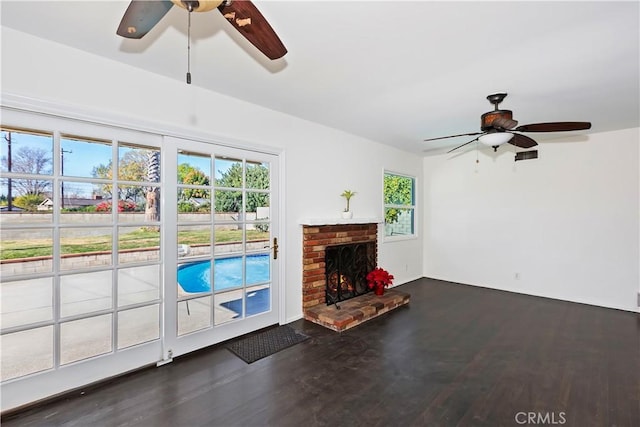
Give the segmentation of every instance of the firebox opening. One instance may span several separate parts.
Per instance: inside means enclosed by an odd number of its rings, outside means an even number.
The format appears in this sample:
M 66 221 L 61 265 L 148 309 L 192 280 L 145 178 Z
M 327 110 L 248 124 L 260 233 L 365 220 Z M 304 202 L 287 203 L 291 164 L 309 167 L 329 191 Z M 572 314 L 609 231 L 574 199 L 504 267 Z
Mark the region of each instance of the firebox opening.
M 327 305 L 336 304 L 341 301 L 347 300 L 369 292 L 366 280 L 366 275 L 375 268 L 376 260 L 376 247 L 375 242 L 365 242 L 344 245 L 328 246 L 325 251 L 325 266 L 326 282 L 325 297 Z

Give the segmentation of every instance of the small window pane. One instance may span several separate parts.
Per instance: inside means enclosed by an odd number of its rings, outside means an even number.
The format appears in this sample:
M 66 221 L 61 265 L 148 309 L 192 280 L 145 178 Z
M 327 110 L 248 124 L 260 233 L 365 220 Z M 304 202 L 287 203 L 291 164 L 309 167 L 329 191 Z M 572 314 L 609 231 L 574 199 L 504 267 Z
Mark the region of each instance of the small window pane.
M 211 207 L 211 194 L 210 190 L 199 188 L 180 188 L 178 191 L 178 220 L 181 222 L 201 221 L 206 222 L 210 221 Z
M 37 131 L 21 130 L 2 128 L 0 142 L 0 153 L 2 153 L 0 160 L 0 172 L 41 175 L 52 175 L 53 171 L 53 139 L 52 135 Z M 13 193 L 14 198 L 21 193 Z M 35 192 L 21 194 L 39 194 Z
M 68 136 L 61 139 L 61 171 L 63 176 L 88 177 L 93 177 L 107 179 L 112 179 L 112 147 L 110 141 L 96 141 L 86 138 Z
M 118 312 L 118 349 L 120 349 L 147 342 L 155 340 L 159 338 L 159 314 L 160 306 L 156 304 L 149 306 Z
M 245 275 L 246 279 L 246 285 L 251 285 L 270 281 L 270 266 L 271 262 L 269 254 L 261 254 L 259 255 L 251 255 L 246 257 Z
M 112 221 L 111 209 L 111 205 L 110 201 L 103 199 L 103 186 L 100 184 L 84 182 L 64 181 L 61 187 L 61 201 L 60 205 L 61 215 L 61 222 L 68 223 L 106 223 Z
M 270 287 L 266 285 L 261 286 L 257 286 L 247 289 L 245 293 L 246 307 L 246 316 L 250 316 L 270 311 L 271 307 L 271 298 Z
M 247 184 L 246 187 L 250 189 L 269 189 L 270 178 L 269 175 L 269 163 L 255 163 L 247 162 L 246 179 Z
M 195 294 L 204 293 L 210 293 L 212 289 L 211 286 L 211 261 L 198 261 L 179 265 L 177 272 L 178 297 L 180 298 L 192 296 Z
M 385 225 L 385 236 L 405 236 L 414 234 L 414 209 L 405 209 L 387 208 L 385 211 L 385 216 L 386 220 Z
M 112 352 L 112 315 L 109 314 L 63 323 L 60 326 L 61 351 L 60 358 L 60 363 L 65 364 L 107 353 Z
M 215 204 L 216 220 L 219 220 L 219 214 L 226 214 L 226 220 L 241 221 L 242 217 L 241 213 L 243 205 L 242 191 L 237 190 L 215 190 Z
M 215 246 L 215 254 L 220 254 L 241 253 L 243 240 L 242 229 L 236 224 L 230 223 L 228 224 L 224 224 L 216 225 L 214 230 Z
M 215 306 L 216 308 L 214 313 L 215 319 L 215 325 L 218 325 L 242 318 L 243 308 L 242 306 L 243 302 L 243 290 L 241 289 L 234 290 L 215 294 Z
M 177 238 L 178 244 L 178 257 L 182 258 L 187 257 L 208 255 L 211 254 L 211 226 L 207 225 L 182 225 L 178 227 L 178 234 Z
M 178 302 L 178 334 L 179 336 L 210 327 L 211 325 L 211 307 L 212 299 L 210 295 L 205 297 L 192 299 Z
M 160 234 L 159 230 L 153 227 L 119 227 L 118 232 L 118 259 L 121 264 L 126 263 L 155 261 L 160 259 Z
M 142 186 L 129 186 L 123 185 L 118 187 L 118 217 L 119 221 L 132 222 L 143 222 L 145 219 L 145 208 L 147 188 Z
M 243 165 L 242 160 L 238 159 L 222 158 L 215 158 L 215 185 L 218 187 L 239 188 L 243 188 Z
M 156 183 L 160 182 L 160 154 L 159 150 L 146 147 L 141 147 L 133 145 L 121 144 L 118 149 L 118 179 L 124 181 L 149 182 Z
M 66 228 L 60 229 L 60 239 L 61 249 L 60 270 L 82 269 L 100 266 L 112 265 L 112 237 L 110 228 L 90 228 Z
M 112 271 L 102 271 L 89 273 L 68 275 L 60 277 L 60 313 L 61 317 L 65 317 L 94 312 L 112 308 Z
M 52 261 L 53 231 L 50 229 L 8 229 L 4 228 L 0 230 L 0 258 L 4 261 L 0 266 L 0 271 L 3 276 L 48 272 L 52 272 Z
M 51 196 L 53 189 L 53 181 L 48 179 L 43 179 L 37 178 L 31 179 L 3 178 L 0 181 L 0 207 L 1 217 L 3 224 L 11 223 L 11 220 L 18 221 L 27 221 L 30 223 L 50 223 L 52 220 L 53 204 L 53 200 Z M 9 198 L 11 198 L 11 204 L 9 204 Z
M 132 304 L 156 301 L 160 298 L 160 288 L 161 278 L 159 265 L 150 265 L 120 269 L 118 272 L 118 306 L 121 307 Z
M 247 252 L 266 251 L 270 246 L 270 236 L 268 223 L 246 224 L 246 244 L 245 249 Z
M 214 283 L 215 291 L 219 291 L 225 289 L 229 289 L 243 286 L 243 257 L 233 257 L 231 258 L 223 258 L 215 260 L 214 277 Z
M 0 348 L 2 348 L 1 367 L 1 380 L 3 381 L 38 372 L 53 368 L 53 349 L 54 331 L 53 326 L 47 326 L 45 327 L 12 333 L 0 336 Z
M 3 282 L 0 288 L 1 308 L 1 314 L 0 318 L 2 327 L 6 328 L 34 323 L 53 319 L 53 278 L 36 278 L 18 281 L 8 282 Z
M 177 179 L 179 184 L 204 185 L 210 185 L 211 175 L 211 157 L 207 155 L 183 152 L 178 154 L 178 175 Z
M 264 219 L 269 217 L 269 208 L 270 204 L 269 197 L 269 193 L 259 192 L 246 192 L 246 206 L 247 220 L 254 220 L 258 218 Z

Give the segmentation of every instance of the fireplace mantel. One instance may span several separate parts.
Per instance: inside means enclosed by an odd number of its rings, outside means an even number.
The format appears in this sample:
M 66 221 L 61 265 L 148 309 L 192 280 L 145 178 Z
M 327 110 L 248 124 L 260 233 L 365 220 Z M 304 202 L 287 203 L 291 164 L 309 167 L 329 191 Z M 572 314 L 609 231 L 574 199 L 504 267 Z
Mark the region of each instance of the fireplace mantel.
M 349 219 L 337 218 L 318 218 L 302 219 L 299 223 L 304 226 L 313 226 L 336 225 L 363 224 L 379 224 L 383 223 L 383 218 L 373 217 L 371 218 L 353 218 Z

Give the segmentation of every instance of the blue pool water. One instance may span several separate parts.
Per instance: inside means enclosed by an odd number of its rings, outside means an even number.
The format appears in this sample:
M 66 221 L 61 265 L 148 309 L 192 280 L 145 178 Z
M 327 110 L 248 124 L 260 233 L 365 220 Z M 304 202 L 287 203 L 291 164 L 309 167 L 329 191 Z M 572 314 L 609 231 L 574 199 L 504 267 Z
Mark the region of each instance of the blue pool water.
M 178 268 L 177 277 L 178 282 L 184 291 L 192 293 L 203 292 L 209 292 L 211 289 L 210 281 L 211 265 L 210 261 L 201 261 L 183 265 Z M 234 257 L 214 260 L 214 282 L 216 291 L 238 287 L 242 286 L 242 257 Z M 270 277 L 269 265 L 270 261 L 268 253 L 263 255 L 252 255 L 246 257 L 246 286 L 269 281 Z
M 247 293 L 246 306 L 247 312 L 247 316 L 249 316 L 267 311 L 269 307 L 270 291 L 269 287 L 256 291 Z M 237 313 L 235 317 L 242 316 L 242 300 L 240 299 L 235 300 L 223 303 L 221 305 Z
M 185 291 L 190 293 L 207 292 L 211 290 L 210 280 L 211 268 L 211 261 L 201 261 L 183 265 L 179 267 L 177 275 L 178 282 Z M 216 291 L 235 288 L 242 286 L 242 257 L 214 259 L 214 282 Z M 270 255 L 254 255 L 246 257 L 246 286 L 270 281 Z M 268 311 L 270 306 L 270 288 L 246 292 L 246 315 L 249 316 Z M 238 314 L 233 317 L 242 317 L 243 307 L 242 299 L 231 300 L 220 304 Z

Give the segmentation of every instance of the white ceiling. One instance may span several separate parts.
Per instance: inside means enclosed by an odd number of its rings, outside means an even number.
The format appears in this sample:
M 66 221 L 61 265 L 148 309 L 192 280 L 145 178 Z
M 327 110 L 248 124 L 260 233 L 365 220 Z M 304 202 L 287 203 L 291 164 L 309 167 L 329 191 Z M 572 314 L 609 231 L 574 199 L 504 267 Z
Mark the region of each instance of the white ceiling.
M 192 84 L 419 154 L 439 153 L 470 138 L 457 138 L 425 143 L 424 138 L 479 131 L 481 114 L 493 108 L 485 96 L 497 92 L 510 93 L 500 107 L 512 110 L 520 124 L 555 121 L 592 121 L 592 133 L 640 126 L 640 32 L 640 2 L 550 2 L 255 1 L 290 52 L 281 60 L 269 61 L 234 30 L 216 10 L 192 16 L 191 76 Z M 141 40 L 126 40 L 114 34 L 129 1 L 1 1 L 2 25 L 182 81 L 187 69 L 187 12 L 175 6 L 151 32 Z M 529 134 L 541 142 L 560 134 Z

